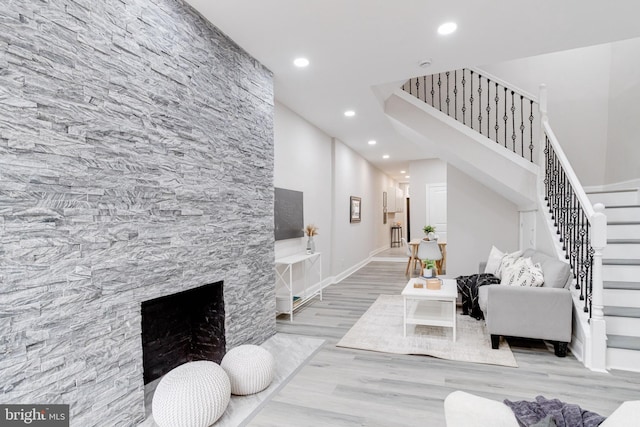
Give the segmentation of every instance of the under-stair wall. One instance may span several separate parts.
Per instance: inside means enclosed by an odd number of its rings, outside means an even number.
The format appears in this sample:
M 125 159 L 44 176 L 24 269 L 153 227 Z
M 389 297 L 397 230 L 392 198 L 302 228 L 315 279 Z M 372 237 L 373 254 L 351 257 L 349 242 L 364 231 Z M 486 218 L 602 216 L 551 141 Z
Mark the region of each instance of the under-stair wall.
M 440 158 L 451 164 L 517 205 L 521 209 L 532 209 L 536 203 L 536 182 L 538 174 L 538 166 L 496 143 L 406 92 L 398 89 L 385 102 L 385 112 L 398 132 L 418 145 L 425 146 L 436 152 Z

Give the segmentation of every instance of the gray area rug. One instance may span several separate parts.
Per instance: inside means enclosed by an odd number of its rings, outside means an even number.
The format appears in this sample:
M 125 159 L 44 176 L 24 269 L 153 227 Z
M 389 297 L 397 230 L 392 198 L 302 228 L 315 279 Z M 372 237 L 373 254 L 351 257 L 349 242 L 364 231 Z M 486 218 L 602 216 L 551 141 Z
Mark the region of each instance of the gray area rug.
M 427 355 L 443 359 L 514 367 L 518 366 L 507 342 L 502 337 L 499 349 L 491 350 L 490 338 L 483 321 L 478 321 L 469 316 L 462 315 L 459 308 L 457 316 L 457 342 L 452 341 L 452 329 L 419 325 L 407 325 L 407 337 L 403 337 L 403 300 L 401 295 L 380 295 L 367 311 L 347 333 L 336 346 L 399 354 Z

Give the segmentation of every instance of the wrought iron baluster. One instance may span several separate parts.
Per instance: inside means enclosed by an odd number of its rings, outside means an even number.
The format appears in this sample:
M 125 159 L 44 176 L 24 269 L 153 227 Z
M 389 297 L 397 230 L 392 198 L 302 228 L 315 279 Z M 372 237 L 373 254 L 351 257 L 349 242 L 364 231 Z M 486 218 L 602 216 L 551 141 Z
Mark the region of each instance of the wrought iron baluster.
M 470 102 L 470 124 L 472 130 L 473 128 L 473 118 L 474 120 L 473 111 L 473 100 L 474 102 L 473 93 L 473 73 L 474 73 L 471 69 L 470 86 L 471 84 L 470 91 L 471 89 Z
M 491 138 L 490 137 L 490 113 L 491 109 L 490 102 L 490 89 L 491 85 L 490 84 L 491 80 L 487 78 L 487 105 L 486 109 L 487 113 L 487 137 Z
M 415 81 L 416 89 L 416 96 L 419 100 L 420 94 L 420 90 L 419 92 L 420 87 L 420 83 L 419 78 L 416 78 L 416 83 Z
M 431 106 L 435 108 L 434 101 L 435 103 L 434 98 L 435 93 L 434 86 L 434 77 L 432 73 L 431 78 L 431 91 L 430 91 L 432 99 Z
M 512 120 L 512 147 L 514 153 L 515 151 L 515 142 L 516 138 L 515 127 L 515 113 L 514 96 L 515 92 L 511 90 L 511 108 L 510 108 Z
M 550 156 L 549 151 L 549 141 L 547 137 L 545 137 L 545 145 L 544 149 L 545 159 L 545 164 L 539 166 L 544 167 L 544 175 L 545 197 L 545 201 L 547 201 L 547 205 L 548 207 L 549 194 L 550 190 L 549 185 L 550 180 L 549 179 L 549 160 Z
M 446 101 L 445 99 L 447 111 L 447 115 L 450 116 L 450 110 L 449 108 L 450 104 L 449 85 L 449 80 L 450 72 L 448 71 L 445 73 L 446 77 Z
M 585 273 L 586 263 L 586 218 L 583 210 L 581 208 L 580 221 L 580 228 L 579 232 L 580 240 L 579 263 L 578 282 L 581 290 L 580 299 L 583 300 L 585 299 L 585 279 L 586 271 Z
M 482 119 L 482 76 L 478 74 L 478 103 L 479 109 L 478 107 L 479 112 L 478 121 L 479 122 L 478 127 L 479 132 L 482 134 L 482 125 L 481 127 Z
M 533 122 L 534 118 L 533 113 L 533 100 L 530 100 L 530 114 L 529 118 L 530 126 L 530 142 L 529 146 L 530 152 L 530 161 L 533 162 L 533 151 L 534 147 L 533 142 Z
M 563 250 L 566 250 L 564 243 L 564 228 L 565 214 L 564 197 L 566 186 L 566 175 L 560 164 L 558 164 L 559 170 L 559 197 L 558 201 L 559 205 L 558 226 L 558 233 L 560 237 L 559 239 L 563 246 Z
M 441 77 L 441 73 L 439 73 L 438 76 L 438 80 L 437 85 L 438 85 L 439 103 L 439 111 L 442 111 L 442 105 L 441 88 L 442 84 Z
M 427 77 L 425 76 L 423 76 L 423 88 L 424 102 L 427 103 Z
M 508 119 L 507 110 L 507 89 L 505 86 L 504 91 L 504 114 L 503 118 L 504 122 L 504 143 L 505 149 L 507 146 L 507 123 Z
M 498 122 L 499 108 L 499 98 L 498 83 L 495 83 L 495 99 L 494 97 L 496 107 L 495 110 L 495 128 L 494 126 L 495 131 L 496 143 L 499 143 L 498 138 L 499 126 Z
M 457 86 L 457 70 L 454 70 L 454 91 L 453 89 L 454 97 L 454 117 L 457 121 L 457 95 L 458 91 Z
M 466 125 L 466 92 L 465 85 L 466 87 L 465 69 L 463 69 L 462 72 L 462 82 L 461 80 L 462 86 L 462 93 L 463 93 L 462 97 L 463 101 L 462 112 L 463 124 Z
M 524 97 L 520 94 L 520 107 L 521 123 L 520 127 L 521 135 L 521 156 L 523 157 L 525 156 L 524 151 L 524 132 L 525 128 L 524 123 L 523 101 Z

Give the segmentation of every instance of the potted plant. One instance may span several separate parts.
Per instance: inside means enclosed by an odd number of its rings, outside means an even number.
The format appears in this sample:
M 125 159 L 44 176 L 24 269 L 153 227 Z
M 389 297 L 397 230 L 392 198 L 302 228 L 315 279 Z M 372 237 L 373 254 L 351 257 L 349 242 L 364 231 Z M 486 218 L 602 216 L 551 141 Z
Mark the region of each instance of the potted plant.
M 435 227 L 430 225 L 425 225 L 423 228 L 423 230 L 426 235 L 425 240 L 436 240 Z
M 424 267 L 424 271 L 423 276 L 426 277 L 432 277 L 434 276 L 433 271 L 435 269 L 436 265 L 434 260 L 426 259 L 424 259 L 423 262 Z

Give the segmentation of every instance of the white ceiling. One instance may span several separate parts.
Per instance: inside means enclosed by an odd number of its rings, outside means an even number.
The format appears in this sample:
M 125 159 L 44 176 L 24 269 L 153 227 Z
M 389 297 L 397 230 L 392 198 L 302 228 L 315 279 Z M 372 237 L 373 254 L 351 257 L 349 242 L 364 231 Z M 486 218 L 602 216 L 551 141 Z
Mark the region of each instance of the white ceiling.
M 397 134 L 384 114 L 381 102 L 372 90 L 376 87 L 398 87 L 409 77 L 502 61 L 636 37 L 640 36 L 640 0 L 618 0 L 609 2 L 600 0 L 444 0 L 439 2 L 423 0 L 186 0 L 200 13 L 274 73 L 276 99 L 330 135 L 342 141 L 394 179 L 406 181 L 399 171 L 408 168 L 409 161 L 431 155 Z M 448 20 L 458 23 L 458 31 L 448 36 L 437 35 L 437 27 Z M 311 63 L 306 69 L 297 69 L 292 62 L 298 56 L 307 57 Z M 432 66 L 425 70 L 418 65 L 420 60 L 432 58 Z M 342 113 L 348 109 L 356 110 L 356 117 L 346 118 Z M 373 138 L 379 143 L 372 147 L 366 143 Z M 382 154 L 390 154 L 389 160 L 382 160 Z

